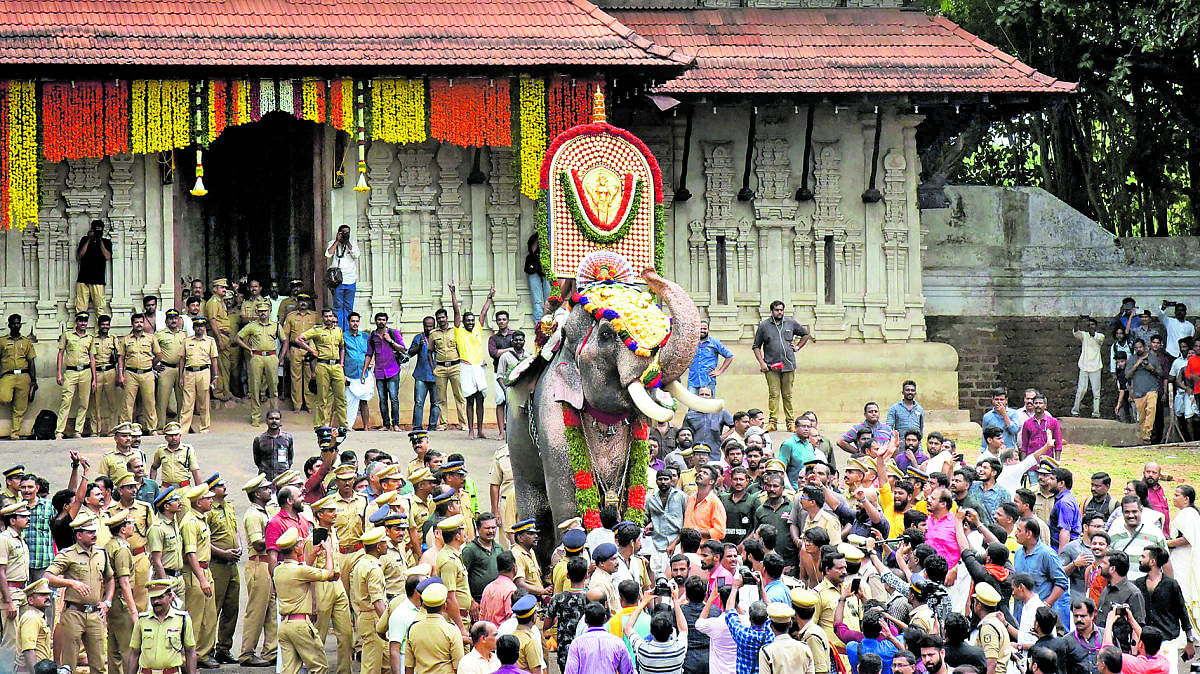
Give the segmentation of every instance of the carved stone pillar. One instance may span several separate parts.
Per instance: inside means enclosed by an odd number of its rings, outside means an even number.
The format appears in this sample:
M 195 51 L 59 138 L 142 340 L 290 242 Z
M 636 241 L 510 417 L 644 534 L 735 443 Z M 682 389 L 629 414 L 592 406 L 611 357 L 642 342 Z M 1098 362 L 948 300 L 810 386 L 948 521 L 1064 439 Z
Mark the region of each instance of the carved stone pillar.
M 377 141 L 372 143 L 367 153 L 367 182 L 370 190 L 367 194 L 367 207 L 357 229 L 358 243 L 360 247 L 359 276 L 357 292 L 364 299 L 372 314 L 380 312 L 392 313 L 395 300 L 391 291 L 399 289 L 400 275 L 399 262 L 392 257 L 395 216 L 390 168 L 394 156 L 392 144 Z
M 758 269 L 789 270 L 799 266 L 799 262 L 785 244 L 785 232 L 793 226 L 798 208 L 790 186 L 791 169 L 789 156 L 790 144 L 786 137 L 764 137 L 757 139 L 754 167 L 757 180 L 757 188 L 753 204 L 757 233 L 756 250 L 758 261 L 748 270 L 749 292 L 761 298 L 773 297 L 794 297 L 794 274 L 759 274 Z M 783 133 L 779 124 L 763 124 L 764 131 Z M 762 303 L 756 299 L 754 305 Z
M 738 290 L 738 269 L 735 264 L 737 257 L 738 224 L 734 218 L 733 202 L 735 194 L 734 177 L 733 144 L 729 141 L 705 141 L 701 143 L 704 154 L 706 218 L 704 222 L 709 274 L 706 285 L 709 291 L 709 308 L 710 320 L 720 329 L 735 329 L 737 309 L 733 299 Z M 724 267 L 720 263 L 719 248 L 724 250 Z M 720 288 L 719 279 L 722 272 L 725 276 L 724 288 Z
M 411 327 L 419 324 L 421 318 L 440 302 L 442 283 L 442 243 L 433 213 L 437 192 L 434 180 L 432 149 L 426 145 L 403 147 L 397 154 L 400 165 L 395 192 L 396 198 L 395 212 L 399 219 L 399 231 L 395 243 L 402 282 L 400 288 L 401 321 Z
M 841 210 L 842 191 L 840 142 L 814 142 L 814 199 L 813 232 L 817 264 L 817 299 L 815 329 L 824 338 L 844 339 L 847 333 L 844 304 L 846 268 L 853 256 L 847 254 L 847 221 Z M 833 280 L 833 288 L 827 287 L 827 279 Z
M 26 284 L 36 283 L 37 294 L 36 309 L 37 315 L 36 330 L 39 337 L 49 337 L 57 333 L 62 323 L 61 304 L 70 300 L 70 290 L 73 286 L 71 272 L 74 259 L 68 219 L 64 211 L 62 198 L 65 167 L 62 163 L 50 163 L 42 161 L 39 168 L 39 190 L 40 196 L 39 227 L 26 229 L 26 234 L 36 237 L 36 245 L 30 248 L 23 247 L 26 256 L 23 261 L 26 271 L 24 278 Z
M 438 182 L 441 189 L 438 199 L 437 219 L 441 237 L 446 246 L 442 253 L 443 282 L 461 283 L 469 280 L 470 264 L 470 220 L 464 204 L 462 192 L 463 181 L 459 174 L 459 167 L 463 157 L 463 148 L 450 144 L 441 144 L 436 157 L 438 168 Z M 459 300 L 466 302 L 470 299 L 460 295 Z M 461 287 L 466 288 L 465 282 Z
M 109 185 L 113 194 L 109 214 L 109 219 L 113 232 L 114 256 L 112 266 L 112 301 L 114 316 L 132 312 L 145 292 L 147 269 L 146 225 L 143 217 L 138 217 L 133 209 L 134 157 L 129 154 L 110 156 L 111 173 L 109 177 Z
M 492 280 L 497 292 L 494 301 L 494 308 L 506 310 L 514 315 L 520 313 L 521 301 L 519 290 L 527 284 L 517 283 L 523 276 L 522 269 L 512 269 L 514 265 L 524 260 L 524 250 L 520 237 L 520 219 L 521 209 L 517 181 L 511 149 L 491 148 L 488 154 L 490 169 L 488 179 L 487 220 L 490 237 Z

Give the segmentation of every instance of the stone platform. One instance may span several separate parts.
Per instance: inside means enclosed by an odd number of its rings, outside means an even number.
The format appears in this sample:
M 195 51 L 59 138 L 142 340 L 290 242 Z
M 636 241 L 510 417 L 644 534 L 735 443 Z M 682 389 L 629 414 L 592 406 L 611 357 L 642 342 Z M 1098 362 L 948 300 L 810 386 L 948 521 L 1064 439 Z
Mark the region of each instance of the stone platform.
M 1141 446 L 1137 424 L 1127 424 L 1115 420 L 1065 416 L 1058 417 L 1062 430 L 1064 443 L 1119 447 Z

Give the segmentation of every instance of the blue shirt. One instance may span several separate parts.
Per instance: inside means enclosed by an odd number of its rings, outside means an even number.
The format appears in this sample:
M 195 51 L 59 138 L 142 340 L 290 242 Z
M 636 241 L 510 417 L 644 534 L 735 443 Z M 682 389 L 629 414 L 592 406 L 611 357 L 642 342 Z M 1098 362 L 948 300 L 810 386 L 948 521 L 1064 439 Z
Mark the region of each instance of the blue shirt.
M 434 382 L 433 366 L 431 362 L 431 355 L 429 351 L 430 344 L 427 336 L 422 331 L 414 337 L 412 344 L 409 349 L 410 355 L 416 356 L 416 364 L 413 373 L 414 379 L 424 382 Z
M 365 361 L 365 356 L 369 340 L 369 334 L 360 330 L 356 336 L 348 330 L 343 333 L 345 350 L 344 371 L 347 378 L 356 380 L 361 378 Z
M 968 498 L 974 498 L 983 508 L 984 512 L 977 513 L 985 524 L 991 524 L 994 520 L 995 513 L 1001 504 L 1013 500 L 1007 489 L 996 484 L 990 489 L 984 489 L 982 481 L 975 481 L 970 486 L 968 492 Z
M 726 426 L 733 426 L 733 419 L 731 413 L 727 410 L 722 410 L 716 413 L 702 413 L 695 410 L 689 410 L 685 416 L 683 426 L 692 429 L 694 444 L 702 443 L 708 445 L 711 451 L 710 455 L 713 460 L 720 459 L 720 451 L 721 433 Z
M 920 404 L 914 401 L 911 411 L 902 401 L 898 401 L 889 408 L 886 415 L 885 424 L 900 434 L 902 440 L 906 430 L 917 430 L 924 438 L 924 423 L 925 413 Z
M 791 600 L 789 591 L 787 587 L 781 579 L 776 579 L 764 587 L 764 592 L 766 596 L 768 603 L 780 603 L 790 605 Z
M 759 667 L 759 652 L 762 647 L 772 642 L 774 638 L 774 634 L 765 623 L 759 627 L 748 627 L 742 623 L 736 611 L 730 610 L 725 612 L 725 620 L 736 647 L 736 674 L 757 674 Z
M 734 356 L 717 338 L 710 336 L 699 341 L 696 354 L 689 368 L 688 375 L 688 386 L 695 387 L 714 385 L 715 380 L 709 373 L 718 366 L 718 355 L 728 359 Z
M 785 471 L 791 485 L 798 485 L 800 476 L 806 462 L 816 458 L 816 450 L 808 439 L 801 440 L 794 434 L 781 444 L 778 457 L 785 465 Z
M 1055 501 L 1049 518 L 1050 538 L 1052 547 L 1057 550 L 1059 546 L 1059 533 L 1065 529 L 1070 532 L 1070 539 L 1074 540 L 1081 535 L 1082 519 L 1081 509 L 1070 490 L 1063 489 L 1055 497 Z
M 859 642 L 846 643 L 846 653 L 851 666 L 852 673 L 857 674 L 859 660 L 863 654 L 873 653 L 879 655 L 883 663 L 882 674 L 892 674 L 892 660 L 898 650 L 891 640 L 864 638 Z
M 983 430 L 992 427 L 1000 428 L 1003 432 L 1003 440 L 1004 446 L 1010 449 L 1016 449 L 1020 427 L 1017 421 L 1017 414 L 1020 410 L 1008 408 L 1007 413 L 1009 424 L 1005 425 L 1002 417 L 993 408 L 983 415 L 981 425 Z M 986 439 L 981 435 L 981 447 L 987 447 Z
M 1053 588 L 1058 586 L 1063 591 L 1057 602 L 1052 606 L 1064 624 L 1070 624 L 1070 601 L 1069 582 L 1057 555 L 1050 547 L 1039 541 L 1028 554 L 1024 546 L 1019 546 L 1014 557 L 1014 572 L 1028 574 L 1033 580 L 1035 585 L 1034 590 L 1043 601 L 1047 600 Z M 1014 616 L 1019 620 L 1022 606 L 1021 602 L 1014 602 Z

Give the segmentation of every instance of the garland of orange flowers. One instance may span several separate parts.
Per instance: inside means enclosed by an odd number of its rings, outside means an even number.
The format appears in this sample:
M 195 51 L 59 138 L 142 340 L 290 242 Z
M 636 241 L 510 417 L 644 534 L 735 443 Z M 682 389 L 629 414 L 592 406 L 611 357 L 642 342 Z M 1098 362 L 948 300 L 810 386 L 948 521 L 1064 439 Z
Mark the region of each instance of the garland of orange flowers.
M 209 80 L 206 94 L 207 120 L 207 136 L 210 143 L 221 135 L 226 127 L 228 99 L 228 83 L 223 80 Z
M 191 143 L 190 124 L 190 83 L 186 80 L 135 80 L 132 86 L 131 115 L 131 151 L 136 154 L 142 154 L 167 151 L 185 147 Z
M 430 138 L 466 147 L 507 147 L 511 145 L 511 103 L 509 81 L 505 79 L 496 80 L 468 79 L 463 80 L 433 79 L 430 83 Z
M 250 114 L 250 88 L 248 80 L 236 80 L 231 83 L 232 89 L 230 96 L 231 111 L 229 121 L 229 126 L 241 125 L 251 121 Z
M 423 80 L 383 78 L 373 80 L 371 95 L 371 139 L 398 144 L 423 142 L 427 139 L 425 105 L 425 89 Z
M 520 143 L 519 153 L 520 167 L 520 192 L 532 200 L 538 200 L 539 194 L 540 170 L 547 142 L 546 107 L 546 91 L 544 79 L 522 76 L 519 85 L 519 109 Z
M 354 83 L 352 79 L 344 78 L 333 82 L 330 89 L 329 99 L 330 103 L 329 122 L 336 129 L 351 133 L 355 125 L 354 120 Z
M 0 172 L 0 227 L 7 230 L 14 226 L 23 231 L 28 224 L 36 224 L 38 217 L 38 155 L 37 140 L 38 123 L 35 85 L 33 81 L 16 80 L 8 82 L 0 92 L 5 99 L 0 114 L 4 119 L 0 124 L 0 153 L 5 157 Z
M 42 151 L 47 160 L 57 162 L 66 159 L 97 158 L 129 151 L 129 125 L 128 94 L 125 81 L 95 82 L 47 83 L 42 85 L 41 124 L 43 128 L 42 139 Z
M 301 87 L 302 97 L 302 104 L 297 108 L 298 118 L 324 124 L 326 117 L 326 87 L 324 81 L 313 78 L 306 78 L 303 82 Z

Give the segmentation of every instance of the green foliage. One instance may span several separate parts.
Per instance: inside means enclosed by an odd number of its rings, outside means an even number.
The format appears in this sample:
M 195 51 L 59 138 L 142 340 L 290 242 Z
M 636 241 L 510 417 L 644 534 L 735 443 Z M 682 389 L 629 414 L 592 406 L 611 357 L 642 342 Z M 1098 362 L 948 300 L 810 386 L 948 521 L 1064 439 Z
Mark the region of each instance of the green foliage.
M 1120 235 L 1200 234 L 1200 105 L 1200 60 L 1200 0 L 928 0 L 927 9 L 941 12 L 965 28 L 1045 74 L 1079 84 L 1079 92 L 1062 102 L 991 124 L 980 147 L 963 159 L 956 181 L 1004 185 L 1039 185 Z

